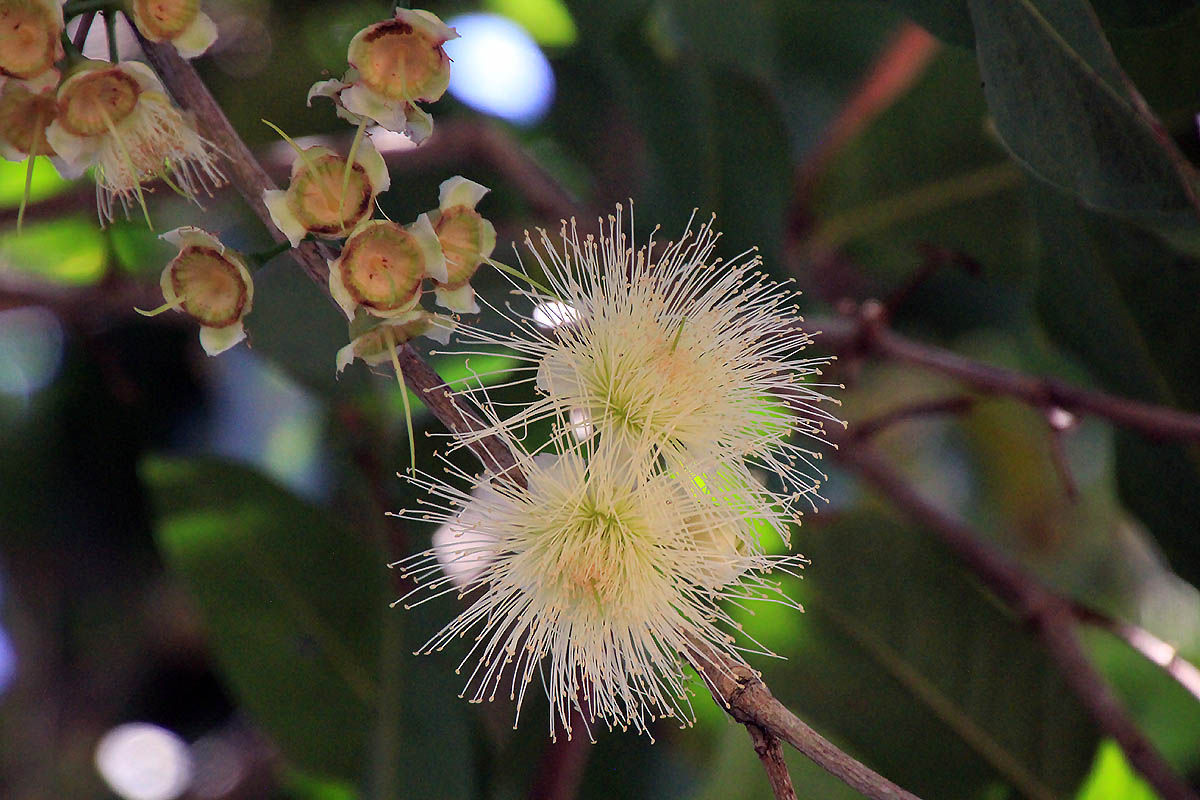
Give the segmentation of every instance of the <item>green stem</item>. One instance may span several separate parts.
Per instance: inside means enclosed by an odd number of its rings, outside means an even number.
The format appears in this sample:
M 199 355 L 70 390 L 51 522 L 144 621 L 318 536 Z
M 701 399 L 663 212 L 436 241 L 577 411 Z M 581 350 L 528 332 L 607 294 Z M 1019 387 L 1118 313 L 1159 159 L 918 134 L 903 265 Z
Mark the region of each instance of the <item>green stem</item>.
M 280 128 L 273 123 L 265 119 L 259 120 L 276 132 L 295 151 L 326 198 L 332 203 L 334 198 L 329 188 L 319 179 L 314 162 L 308 156 L 306 150 L 302 148 Z
M 64 19 L 68 19 L 83 13 L 96 10 L 116 10 L 122 5 L 114 0 L 72 0 L 63 6 L 63 11 Z
M 67 63 L 64 69 L 81 61 L 85 58 L 81 50 L 63 30 L 60 38 L 65 55 L 65 59 Z
M 357 155 L 367 125 L 368 117 L 362 117 L 355 134 L 344 169 L 339 206 L 339 218 L 344 220 L 346 195 L 348 191 L 348 187 Z
M 116 64 L 120 62 L 120 58 L 117 31 L 117 11 L 110 9 L 103 11 L 105 22 L 110 63 Z
M 40 113 L 35 119 L 34 134 L 26 161 L 26 171 L 24 187 L 18 210 L 17 225 L 18 234 L 22 231 L 24 216 L 31 192 L 33 172 L 38 153 L 37 150 L 40 138 L 38 132 L 43 130 L 43 117 Z
M 486 263 L 528 284 L 542 293 L 553 299 L 563 302 L 554 291 L 533 279 L 523 272 L 507 265 L 489 258 L 485 258 Z
M 247 258 L 260 266 L 264 265 L 277 256 L 293 248 L 287 239 L 266 250 L 248 254 Z
M 383 330 L 385 342 L 388 346 L 393 367 L 400 387 L 405 416 L 410 453 L 411 474 L 415 476 L 415 440 L 410 402 L 408 396 L 408 390 L 399 361 L 395 338 L 391 327 L 385 321 Z
M 162 305 L 154 309 L 148 311 L 135 307 L 134 311 L 140 315 L 147 317 L 154 317 L 173 309 L 177 309 L 183 306 L 186 301 L 186 297 L 179 297 L 175 300 L 166 302 Z

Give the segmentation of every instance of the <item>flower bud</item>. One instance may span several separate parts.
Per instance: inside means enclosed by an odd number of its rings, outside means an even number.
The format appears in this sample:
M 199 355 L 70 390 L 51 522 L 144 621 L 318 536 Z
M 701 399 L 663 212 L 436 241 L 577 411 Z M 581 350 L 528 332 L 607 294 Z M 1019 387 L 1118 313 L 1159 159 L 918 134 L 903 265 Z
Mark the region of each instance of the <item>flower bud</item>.
M 493 225 L 475 210 L 476 203 L 490 190 L 459 175 L 442 183 L 439 192 L 439 209 L 434 214 L 434 226 L 445 257 L 448 277 L 446 281 L 436 283 L 435 292 L 438 304 L 457 312 L 476 314 L 479 310 L 470 281 L 479 267 L 493 252 L 496 242 L 496 234 Z
M 129 5 L 130 18 L 141 34 L 149 40 L 159 42 L 170 41 L 184 58 L 193 58 L 205 52 L 217 39 L 217 30 L 212 20 L 200 10 L 200 0 L 130 0 Z
M 425 336 L 443 344 L 447 343 L 456 323 L 452 319 L 417 308 L 383 321 L 356 337 L 338 352 L 336 359 L 337 372 L 340 373 L 357 358 L 372 366 L 390 361 L 393 346 L 405 343 L 419 336 Z
M 422 214 L 416 222 L 406 228 L 390 221 L 372 220 L 360 224 L 346 242 L 339 257 L 329 263 L 330 271 L 329 284 L 332 295 L 349 319 L 353 319 L 356 308 L 360 306 L 372 315 L 385 318 L 398 316 L 413 309 L 420 299 L 422 280 L 428 276 L 443 281 L 446 277 L 445 261 L 435 232 L 427 216 Z
M 294 248 L 306 234 L 311 233 L 321 238 L 334 239 L 343 238 L 360 223 L 371 216 L 375 197 L 390 186 L 390 177 L 385 164 L 369 138 L 365 138 L 360 147 L 353 166 L 347 175 L 347 160 L 330 149 L 318 146 L 306 149 L 294 162 L 288 190 L 269 190 L 264 193 L 264 201 L 277 228 L 287 236 Z
M 53 68 L 55 62 L 63 57 L 60 39 L 64 26 L 60 3 L 55 0 L 0 0 L 0 75 L 21 79 L 37 78 Z
M 213 235 L 195 227 L 180 227 L 159 237 L 180 247 L 178 255 L 168 263 L 161 276 L 160 283 L 166 304 L 152 312 L 143 312 L 151 315 L 173 308 L 189 315 L 201 325 L 200 341 L 207 354 L 216 355 L 234 346 L 246 337 L 242 319 L 251 309 L 253 297 L 253 282 L 242 258 L 235 252 L 227 248 Z

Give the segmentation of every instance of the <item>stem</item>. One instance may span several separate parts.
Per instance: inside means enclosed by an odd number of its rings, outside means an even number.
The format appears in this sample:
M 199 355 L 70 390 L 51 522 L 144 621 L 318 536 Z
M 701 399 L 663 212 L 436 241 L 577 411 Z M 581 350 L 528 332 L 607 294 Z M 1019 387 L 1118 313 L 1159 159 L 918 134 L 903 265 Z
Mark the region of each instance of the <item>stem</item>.
M 64 19 L 68 19 L 83 13 L 98 10 L 114 10 L 119 7 L 119 3 L 114 0 L 72 0 L 63 6 L 63 11 Z
M 787 767 L 779 740 L 756 725 L 747 724 L 746 728 L 752 740 L 754 748 L 764 766 L 774 797 L 778 800 L 797 800 L 797 796 Z
M 291 249 L 291 244 L 287 239 L 266 250 L 248 254 L 247 257 L 261 267 L 279 255 Z
M 403 372 L 399 360 L 396 347 L 396 341 L 391 326 L 384 322 L 383 327 L 384 337 L 388 347 L 391 359 L 400 388 L 405 416 L 410 455 L 410 474 L 415 476 L 416 472 L 415 459 L 415 438 L 413 429 L 411 408 Z
M 360 121 L 350 148 L 343 174 L 339 206 L 339 219 L 344 221 L 346 195 L 348 191 L 348 187 L 357 155 L 367 124 L 367 117 L 363 117 Z
M 709 647 L 694 642 L 689 660 L 701 674 L 714 698 L 734 719 L 748 727 L 753 725 L 767 735 L 786 742 L 834 776 L 872 800 L 919 800 L 916 796 L 878 774 L 840 750 L 797 717 L 774 697 L 757 673 Z
M 33 172 L 37 156 L 37 151 L 40 137 L 37 132 L 43 130 L 43 116 L 39 113 L 35 120 L 34 129 L 35 133 L 32 139 L 29 152 L 26 161 L 26 170 L 24 187 L 18 210 L 17 225 L 18 234 L 22 231 L 25 211 L 31 192 Z
M 179 297 L 175 300 L 166 302 L 160 306 L 148 311 L 135 307 L 133 311 L 145 317 L 154 317 L 171 310 L 181 308 L 186 302 L 186 297 Z
M 273 123 L 265 119 L 259 120 L 273 130 L 291 146 L 329 202 L 333 203 L 335 199 L 330 189 L 319 178 L 315 165 L 308 155 L 306 150 L 302 148 L 280 128 Z
M 97 12 L 91 11 L 83 14 L 79 22 L 77 29 L 71 42 L 74 48 L 76 54 L 82 57 L 82 49 L 84 46 Z
M 528 284 L 543 294 L 553 299 L 563 302 L 555 292 L 533 279 L 523 272 L 512 267 L 497 261 L 489 257 L 484 259 L 490 265 Z
M 117 11 L 108 9 L 103 12 L 105 23 L 110 63 L 116 64 L 120 62 L 119 46 L 117 32 Z

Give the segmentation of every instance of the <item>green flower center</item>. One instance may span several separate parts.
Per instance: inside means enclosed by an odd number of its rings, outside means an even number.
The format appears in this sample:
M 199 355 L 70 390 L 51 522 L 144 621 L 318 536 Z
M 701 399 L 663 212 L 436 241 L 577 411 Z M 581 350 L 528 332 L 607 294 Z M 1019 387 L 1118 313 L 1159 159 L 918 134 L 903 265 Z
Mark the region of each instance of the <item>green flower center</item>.
M 0 74 L 20 79 L 27 79 L 36 77 L 52 67 L 55 59 L 59 26 L 50 11 L 43 5 L 33 0 L 7 0 L 0 3 Z
M 174 38 L 181 34 L 195 19 L 199 11 L 199 0 L 133 0 L 132 9 L 138 26 L 148 37 L 161 40 Z
M 362 81 L 371 89 L 392 100 L 411 101 L 421 99 L 431 85 L 436 83 L 440 73 L 448 67 L 448 61 L 441 49 L 427 35 L 401 20 L 390 20 L 373 26 L 352 42 L 348 60 L 358 69 Z
M 395 223 L 385 223 L 372 226 L 350 238 L 344 248 L 338 265 L 344 285 L 354 300 L 361 305 L 380 311 L 390 311 L 406 307 L 419 295 L 421 283 L 425 270 L 424 256 L 414 236 Z
M 184 299 L 181 308 L 204 326 L 218 328 L 234 324 L 240 318 L 247 299 L 247 287 L 240 270 L 216 248 L 192 245 L 184 248 L 171 264 L 170 280 L 176 295 Z
M 135 78 L 117 67 L 93 70 L 82 75 L 68 79 L 60 91 L 58 99 L 60 124 L 70 132 L 78 136 L 94 136 L 108 133 L 111 127 L 130 115 L 137 105 L 142 90 Z

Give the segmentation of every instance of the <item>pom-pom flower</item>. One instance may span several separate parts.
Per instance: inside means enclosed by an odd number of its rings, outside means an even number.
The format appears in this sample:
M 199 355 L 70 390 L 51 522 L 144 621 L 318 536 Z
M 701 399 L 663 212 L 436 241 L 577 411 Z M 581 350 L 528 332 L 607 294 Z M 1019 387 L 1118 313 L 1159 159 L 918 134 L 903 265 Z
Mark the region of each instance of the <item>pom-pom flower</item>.
M 62 10 L 63 0 L 0 0 L 0 76 L 27 80 L 37 78 L 52 70 L 56 61 L 62 59 L 64 54 L 60 39 L 64 26 Z
M 349 160 L 327 147 L 315 146 L 299 151 L 293 164 L 289 186 L 287 190 L 266 190 L 263 198 L 274 223 L 295 248 L 309 232 L 319 238 L 334 239 L 344 238 L 358 225 L 371 216 L 376 196 L 390 187 L 390 176 L 385 162 L 369 139 L 356 143 L 352 167 Z
M 540 250 L 527 236 L 526 243 L 548 280 L 551 293 L 527 291 L 536 306 L 530 319 L 514 319 L 516 333 L 499 335 L 472 326 L 459 328 L 464 343 L 499 345 L 516 352 L 542 396 L 529 407 L 479 433 L 517 433 L 536 420 L 576 418 L 590 430 L 644 456 L 647 467 L 663 459 L 668 466 L 702 476 L 719 463 L 726 474 L 745 462 L 780 476 L 791 494 L 785 502 L 816 496 L 820 474 L 812 461 L 821 457 L 806 441 L 792 441 L 793 433 L 814 441 L 822 435 L 822 424 L 836 419 L 818 405 L 827 399 L 811 381 L 829 359 L 800 357 L 811 338 L 798 324 L 795 293 L 762 274 L 760 257 L 752 250 L 725 261 L 713 255 L 719 236 L 708 223 L 686 231 L 679 242 L 632 247 L 618 208 L 598 237 L 580 235 L 573 220 L 564 224 L 559 244 L 541 231 Z M 554 317 L 564 322 L 550 336 L 537 325 L 537 306 L 557 309 Z
M 475 210 L 476 205 L 489 190 L 484 186 L 457 175 L 442 183 L 439 192 L 439 208 L 430 215 L 445 257 L 448 280 L 435 283 L 435 294 L 438 304 L 453 311 L 465 313 L 477 313 L 479 309 L 470 281 L 481 264 L 491 256 L 496 244 L 496 234 L 493 225 Z
M 217 39 L 217 29 L 211 18 L 201 11 L 199 0 L 127 0 L 130 18 L 140 33 L 147 39 L 157 42 L 169 41 L 184 58 L 193 58 L 205 53 Z
M 592 440 L 580 447 L 559 440 L 555 452 L 532 457 L 513 447 L 521 479 L 512 472 L 477 477 L 470 492 L 420 475 L 413 481 L 441 500 L 398 515 L 408 519 L 437 522 L 451 528 L 450 540 L 397 564 L 419 586 L 399 602 L 453 592 L 474 598 L 467 609 L 423 646 L 421 653 L 437 652 L 461 636 L 473 642 L 459 669 L 473 660 L 465 692 L 475 703 L 504 692 L 515 702 L 518 719 L 528 685 L 540 676 L 551 703 L 550 734 L 560 727 L 572 736 L 572 708 L 580 709 L 589 728 L 598 719 L 608 726 L 646 731 L 650 721 L 668 716 L 685 725 L 693 721 L 684 662 L 698 660 L 706 647 L 744 663 L 733 635 L 740 627 L 719 604 L 724 599 L 767 599 L 795 606 L 764 573 L 799 568 L 801 557 L 772 557 L 745 545 L 747 528 L 774 513 L 766 506 L 751 508 L 717 501 L 690 482 L 662 473 L 639 479 L 635 454 L 611 442 Z
M 432 118 L 415 103 L 437 101 L 448 88 L 450 63 L 443 46 L 446 41 L 457 38 L 458 34 L 429 11 L 397 9 L 394 18 L 369 26 L 356 34 L 349 46 L 348 57 L 350 68 L 342 80 L 325 80 L 313 85 L 308 95 L 309 104 L 314 97 L 325 96 L 334 101 L 339 116 L 361 127 L 370 120 L 389 130 L 406 135 L 418 144 L 432 133 Z
M 253 282 L 245 263 L 239 254 L 223 245 L 214 235 L 195 227 L 182 227 L 162 234 L 161 238 L 179 247 L 179 254 L 167 264 L 159 280 L 165 301 L 164 305 L 151 311 L 138 311 L 148 317 L 173 309 L 188 314 L 200 324 L 200 342 L 206 353 L 212 357 L 229 349 L 246 338 L 242 320 L 251 310 L 253 298 Z
M 137 62 L 113 63 L 89 60 L 79 65 L 63 82 L 57 92 L 58 116 L 46 131 L 47 141 L 72 169 L 94 165 L 100 221 L 113 221 L 116 202 L 120 203 L 127 215 L 135 199 L 150 223 L 141 183 L 158 177 L 188 199 L 196 202 L 199 191 L 209 192 L 225 180 L 217 165 L 215 151 L 167 97 L 164 88 L 149 67 Z
M 414 223 L 406 227 L 387 220 L 366 220 L 358 225 L 347 240 L 338 258 L 329 262 L 329 286 L 331 294 L 350 320 L 354 319 L 356 309 L 360 307 L 373 316 L 384 318 L 396 318 L 414 309 L 421 298 L 423 279 L 430 277 L 437 281 L 446 281 L 446 265 L 437 236 L 427 215 L 422 214 Z

